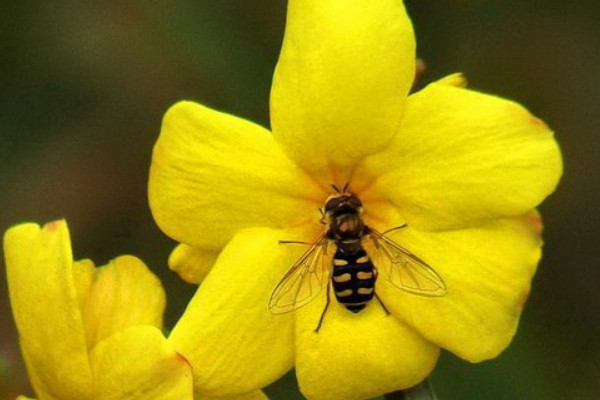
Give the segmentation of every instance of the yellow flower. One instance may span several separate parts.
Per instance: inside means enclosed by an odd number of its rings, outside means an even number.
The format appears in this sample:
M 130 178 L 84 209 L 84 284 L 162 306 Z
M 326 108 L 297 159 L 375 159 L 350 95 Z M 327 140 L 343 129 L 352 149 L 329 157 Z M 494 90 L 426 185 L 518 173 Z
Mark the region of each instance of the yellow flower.
M 5 232 L 4 247 L 11 303 L 19 334 L 21 347 L 34 390 L 41 400 L 97 400 L 140 399 L 181 400 L 194 398 L 191 368 L 186 359 L 175 351 L 161 332 L 165 298 L 161 283 L 137 257 L 120 255 L 105 266 L 96 268 L 91 260 L 73 261 L 69 234 L 66 222 L 62 220 L 42 226 L 32 223 L 18 225 Z M 251 393 L 219 400 L 266 400 L 265 396 L 260 390 Z M 211 400 L 203 396 L 200 400 Z
M 301 390 L 308 399 L 330 400 L 365 398 L 415 385 L 432 371 L 442 347 L 473 363 L 494 357 L 510 344 L 541 253 L 541 220 L 534 208 L 555 188 L 563 167 L 558 147 L 549 128 L 517 103 L 463 88 L 464 80 L 459 74 L 447 77 L 408 97 L 415 70 L 415 41 L 411 25 L 400 0 L 290 0 L 284 41 L 271 92 L 271 132 L 252 123 L 190 102 L 177 103 L 167 113 L 154 151 L 149 184 L 149 201 L 155 219 L 163 231 L 181 243 L 171 255 L 170 266 L 190 281 L 198 282 L 215 263 L 172 333 L 171 342 L 192 364 L 196 391 L 216 396 L 247 392 L 265 386 L 295 366 Z M 331 193 L 330 185 L 345 186 L 364 203 L 362 216 L 366 225 L 381 231 L 407 224 L 407 228 L 394 231 L 388 236 L 432 266 L 446 282 L 447 295 L 435 299 L 403 292 L 380 277 L 375 290 L 391 313 L 389 317 L 375 300 L 359 313 L 351 313 L 333 298 L 318 334 L 314 332 L 326 303 L 326 292 L 293 313 L 273 315 L 266 309 L 273 289 L 306 248 L 293 244 L 279 244 L 279 240 L 315 241 L 323 231 L 319 210 Z
M 175 352 L 161 332 L 165 295 L 160 282 L 139 259 L 132 256 L 122 256 L 97 269 L 90 260 L 73 261 L 69 233 L 65 221 L 56 221 L 41 227 L 32 223 L 18 225 L 5 232 L 4 246 L 11 303 L 19 334 L 21 347 L 33 388 L 40 400 L 131 399 L 193 399 L 191 368 L 185 359 Z

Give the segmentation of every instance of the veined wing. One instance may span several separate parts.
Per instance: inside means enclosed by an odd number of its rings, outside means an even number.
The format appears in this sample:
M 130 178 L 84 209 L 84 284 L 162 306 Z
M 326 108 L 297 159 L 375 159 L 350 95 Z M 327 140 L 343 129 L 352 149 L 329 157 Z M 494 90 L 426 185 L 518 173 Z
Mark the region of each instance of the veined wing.
M 369 227 L 370 231 L 369 235 L 373 242 L 374 248 L 370 255 L 373 262 L 378 271 L 380 276 L 384 278 L 400 289 L 415 294 L 426 296 L 437 297 L 446 295 L 446 286 L 443 280 L 438 273 L 425 262 L 415 255 L 394 241 Z
M 326 255 L 327 252 L 328 240 L 324 232 L 294 264 L 274 289 L 269 304 L 269 310 L 274 314 L 281 314 L 289 312 L 299 308 L 307 304 L 316 297 L 327 284 L 329 279 L 330 264 L 329 259 Z

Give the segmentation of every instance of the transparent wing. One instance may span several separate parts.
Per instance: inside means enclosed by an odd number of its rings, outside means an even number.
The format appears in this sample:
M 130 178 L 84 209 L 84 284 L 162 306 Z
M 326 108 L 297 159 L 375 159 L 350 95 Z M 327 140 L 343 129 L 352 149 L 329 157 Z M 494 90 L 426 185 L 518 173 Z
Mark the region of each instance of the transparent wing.
M 328 242 L 325 232 L 294 264 L 278 284 L 272 293 L 269 305 L 269 310 L 274 314 L 281 314 L 289 312 L 299 308 L 307 304 L 316 297 L 327 284 L 329 280 L 330 270 L 330 263 L 328 262 L 327 251 Z
M 397 287 L 405 291 L 415 294 L 434 297 L 444 296 L 446 293 L 446 286 L 442 278 L 428 264 L 412 253 L 387 237 L 369 227 L 370 231 L 369 235 L 373 243 L 374 247 L 370 255 L 373 262 L 379 273 L 378 277 L 383 277 Z

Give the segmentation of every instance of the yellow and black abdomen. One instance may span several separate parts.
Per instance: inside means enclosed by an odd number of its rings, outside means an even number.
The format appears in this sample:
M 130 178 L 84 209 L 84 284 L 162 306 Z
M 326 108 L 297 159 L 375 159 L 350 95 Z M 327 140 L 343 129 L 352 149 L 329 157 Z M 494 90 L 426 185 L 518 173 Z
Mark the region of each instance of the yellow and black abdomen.
M 364 309 L 367 303 L 373 298 L 376 275 L 374 267 L 365 250 L 361 248 L 354 252 L 349 254 L 344 252 L 338 248 L 333 258 L 333 266 L 332 281 L 334 290 L 337 300 L 349 310 L 356 313 Z

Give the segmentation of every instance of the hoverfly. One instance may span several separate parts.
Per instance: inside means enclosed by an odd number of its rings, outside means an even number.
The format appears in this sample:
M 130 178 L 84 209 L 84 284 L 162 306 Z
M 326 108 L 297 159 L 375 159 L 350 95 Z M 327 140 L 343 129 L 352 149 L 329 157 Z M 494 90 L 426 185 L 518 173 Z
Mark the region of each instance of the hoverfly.
M 274 289 L 269 304 L 269 310 L 274 314 L 283 314 L 297 309 L 309 303 L 326 287 L 327 302 L 314 332 L 318 332 L 330 302 L 330 286 L 332 284 L 337 301 L 356 314 L 361 311 L 374 296 L 388 315 L 389 312 L 375 291 L 375 283 L 379 274 L 397 287 L 407 292 L 423 296 L 438 297 L 445 295 L 446 287 L 441 277 L 424 261 L 383 234 L 364 224 L 361 217 L 362 203 L 355 195 L 347 191 L 348 183 L 341 191 L 333 184 L 334 193 L 326 201 L 321 211 L 322 217 L 321 222 L 328 227 L 323 233 L 294 264 Z M 331 244 L 336 249 L 332 258 L 328 257 L 328 248 Z M 368 254 L 364 246 L 368 243 L 373 250 Z M 406 224 L 386 231 L 385 233 L 406 227 Z M 303 242 L 281 241 L 281 243 L 301 243 Z

